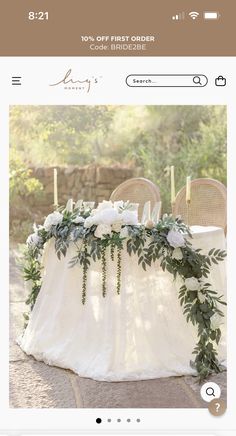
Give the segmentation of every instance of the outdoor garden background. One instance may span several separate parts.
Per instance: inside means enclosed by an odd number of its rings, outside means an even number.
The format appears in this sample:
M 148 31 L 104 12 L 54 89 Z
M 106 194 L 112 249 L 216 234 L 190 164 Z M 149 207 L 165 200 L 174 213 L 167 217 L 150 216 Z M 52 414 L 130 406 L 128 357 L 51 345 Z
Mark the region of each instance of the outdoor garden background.
M 227 126 L 225 106 L 11 106 L 10 111 L 10 235 L 13 242 L 23 242 L 31 231 L 33 222 L 40 222 L 53 208 L 53 168 L 58 167 L 58 180 L 59 204 L 64 205 L 70 196 L 75 200 L 100 201 L 108 198 L 115 187 L 128 178 L 140 176 L 150 179 L 160 187 L 164 213 L 170 211 L 170 166 L 175 165 L 176 187 L 177 191 L 185 184 L 187 175 L 191 175 L 192 179 L 199 177 L 209 177 L 214 178 L 226 184 L 226 132 Z

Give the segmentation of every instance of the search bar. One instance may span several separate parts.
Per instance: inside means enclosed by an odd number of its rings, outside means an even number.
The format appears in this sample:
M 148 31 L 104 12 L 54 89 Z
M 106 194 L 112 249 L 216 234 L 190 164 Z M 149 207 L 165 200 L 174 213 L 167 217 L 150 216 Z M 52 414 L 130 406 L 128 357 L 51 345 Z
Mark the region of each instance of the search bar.
M 206 86 L 208 82 L 207 76 L 200 74 L 141 74 L 135 74 L 127 76 L 126 80 L 126 84 L 130 87 L 192 87 L 197 88 Z

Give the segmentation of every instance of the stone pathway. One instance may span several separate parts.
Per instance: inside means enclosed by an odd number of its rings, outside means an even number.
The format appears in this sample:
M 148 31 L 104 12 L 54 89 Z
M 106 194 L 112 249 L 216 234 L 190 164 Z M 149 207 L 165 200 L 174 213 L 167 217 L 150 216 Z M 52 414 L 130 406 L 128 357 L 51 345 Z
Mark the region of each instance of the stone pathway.
M 16 339 L 22 331 L 24 323 L 22 313 L 27 310 L 24 302 L 27 294 L 18 268 L 15 261 L 18 251 L 12 248 L 10 258 L 10 278 L 11 282 L 10 311 L 10 407 L 15 408 L 164 408 L 168 407 L 175 408 L 192 408 L 207 407 L 207 404 L 202 401 L 199 392 L 200 388 L 194 377 L 174 377 L 143 381 L 110 383 L 97 381 L 79 377 L 70 371 L 48 366 L 24 354 L 16 343 Z M 222 387 L 222 398 L 226 400 L 226 372 L 211 378 Z

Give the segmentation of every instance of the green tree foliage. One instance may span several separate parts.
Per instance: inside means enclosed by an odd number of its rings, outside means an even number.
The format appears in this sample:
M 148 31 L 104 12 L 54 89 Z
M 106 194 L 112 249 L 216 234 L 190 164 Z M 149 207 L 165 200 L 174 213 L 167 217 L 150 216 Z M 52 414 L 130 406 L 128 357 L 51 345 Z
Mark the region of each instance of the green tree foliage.
M 10 155 L 10 180 L 9 184 L 10 192 L 10 197 L 11 205 L 13 205 L 15 201 L 26 199 L 30 195 L 39 193 L 43 188 L 42 184 L 35 178 L 31 176 L 32 172 L 30 169 L 26 168 L 25 163 L 20 159 L 15 150 L 11 150 Z
M 107 164 L 122 163 L 134 166 L 137 170 L 137 174 L 149 178 L 160 186 L 164 208 L 165 212 L 170 210 L 170 166 L 175 165 L 177 191 L 185 184 L 186 176 L 191 174 L 192 178 L 201 177 L 212 177 L 226 183 L 226 147 L 227 127 L 226 106 L 188 106 L 13 106 L 10 113 L 10 140 L 12 149 L 16 151 L 26 168 L 30 165 L 83 165 L 95 162 L 99 164 Z

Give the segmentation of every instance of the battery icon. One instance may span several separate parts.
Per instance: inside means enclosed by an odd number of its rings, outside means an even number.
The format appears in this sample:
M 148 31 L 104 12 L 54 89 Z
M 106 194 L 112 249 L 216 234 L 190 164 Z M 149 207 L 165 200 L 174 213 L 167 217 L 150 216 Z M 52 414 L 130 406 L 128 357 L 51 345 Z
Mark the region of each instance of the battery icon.
M 207 20 L 215 20 L 219 19 L 220 15 L 218 12 L 212 12 L 206 11 L 208 12 L 204 12 L 203 15 L 204 19 Z

